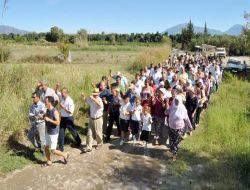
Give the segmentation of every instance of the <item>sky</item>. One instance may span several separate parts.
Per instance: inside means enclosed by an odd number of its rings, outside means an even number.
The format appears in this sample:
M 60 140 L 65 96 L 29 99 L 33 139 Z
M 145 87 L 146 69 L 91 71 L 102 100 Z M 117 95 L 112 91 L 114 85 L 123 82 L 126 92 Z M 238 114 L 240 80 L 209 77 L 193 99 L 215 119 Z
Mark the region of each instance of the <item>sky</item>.
M 244 18 L 243 17 L 244 11 L 250 12 L 250 0 L 9 0 L 6 11 L 1 19 L 1 24 L 12 26 L 21 29 L 38 32 L 48 32 L 52 26 L 57 26 L 63 29 L 65 33 L 76 33 L 80 28 L 84 28 L 90 33 L 100 33 L 103 31 L 107 33 L 111 32 L 124 33 L 140 32 L 144 33 L 149 32 L 162 32 L 168 28 L 179 24 L 186 23 L 191 19 L 195 26 L 204 26 L 205 21 L 209 28 L 225 31 L 235 24 L 244 24 Z M 3 1 L 5 0 L 0 0 L 2 13 Z

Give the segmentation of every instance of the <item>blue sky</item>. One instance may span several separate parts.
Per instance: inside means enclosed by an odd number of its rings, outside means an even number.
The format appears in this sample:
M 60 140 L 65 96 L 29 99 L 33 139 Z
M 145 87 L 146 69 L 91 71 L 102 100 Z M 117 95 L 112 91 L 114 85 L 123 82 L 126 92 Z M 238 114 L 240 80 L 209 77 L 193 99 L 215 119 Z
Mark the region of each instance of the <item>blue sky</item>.
M 178 24 L 185 23 L 191 19 L 195 25 L 204 26 L 205 20 L 209 28 L 219 29 L 224 31 L 235 24 L 244 24 L 243 11 L 250 11 L 250 0 L 174 0 L 9 0 L 8 6 L 1 23 L 30 31 L 43 32 L 47 32 L 53 26 L 58 26 L 63 29 L 65 33 L 74 33 L 81 28 L 86 28 L 89 32 L 94 33 L 103 31 L 108 32 L 128 33 L 135 32 L 161 32 L 168 28 Z M 4 0 L 0 0 L 2 5 Z

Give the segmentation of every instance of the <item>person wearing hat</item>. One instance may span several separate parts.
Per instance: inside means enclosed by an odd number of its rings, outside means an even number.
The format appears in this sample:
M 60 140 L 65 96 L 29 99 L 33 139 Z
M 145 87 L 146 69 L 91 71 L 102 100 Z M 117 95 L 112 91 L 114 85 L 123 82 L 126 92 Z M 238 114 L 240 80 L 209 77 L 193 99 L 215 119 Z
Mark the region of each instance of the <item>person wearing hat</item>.
M 132 83 L 130 83 L 128 87 L 128 90 L 125 95 L 129 97 L 131 105 L 132 104 L 136 103 L 135 102 L 136 97 L 135 92 L 135 85 Z
M 86 144 L 86 149 L 82 152 L 88 152 L 92 151 L 92 146 L 93 140 L 94 138 L 97 142 L 97 150 L 101 145 L 102 147 L 103 141 L 102 127 L 103 123 L 103 111 L 104 107 L 102 99 L 99 96 L 100 93 L 98 88 L 95 88 L 90 96 L 86 99 L 86 103 L 90 106 L 90 113 L 88 129 Z M 83 96 L 85 100 L 85 98 L 84 94 L 81 95 Z

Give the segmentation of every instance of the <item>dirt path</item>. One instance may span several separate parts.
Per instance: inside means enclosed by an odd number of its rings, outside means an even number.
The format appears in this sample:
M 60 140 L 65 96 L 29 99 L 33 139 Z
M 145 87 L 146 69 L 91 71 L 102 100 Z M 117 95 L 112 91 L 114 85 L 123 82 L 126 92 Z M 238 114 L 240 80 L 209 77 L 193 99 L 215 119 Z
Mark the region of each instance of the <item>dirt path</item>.
M 78 190 L 86 190 L 117 189 L 129 189 L 133 190 L 140 189 L 185 189 L 190 186 L 190 179 L 188 176 L 180 178 L 172 176 L 168 173 L 168 168 L 171 167 L 171 163 L 170 159 L 167 155 L 167 150 L 165 146 L 153 147 L 150 144 L 147 150 L 143 147 L 139 146 L 134 147 L 130 144 L 124 144 L 124 146 L 118 146 L 119 142 L 116 140 L 110 144 L 106 144 L 99 150 L 94 150 L 90 153 L 80 154 L 80 150 L 75 149 L 71 149 L 71 157 L 67 165 L 57 162 L 51 167 L 42 168 L 40 165 L 29 166 L 22 170 L 14 172 L 5 178 L 0 179 L 0 190 L 34 190 L 46 190 L 50 189 L 57 190 L 63 189 Z M 200 189 L 200 185 L 197 184 L 191 188 Z

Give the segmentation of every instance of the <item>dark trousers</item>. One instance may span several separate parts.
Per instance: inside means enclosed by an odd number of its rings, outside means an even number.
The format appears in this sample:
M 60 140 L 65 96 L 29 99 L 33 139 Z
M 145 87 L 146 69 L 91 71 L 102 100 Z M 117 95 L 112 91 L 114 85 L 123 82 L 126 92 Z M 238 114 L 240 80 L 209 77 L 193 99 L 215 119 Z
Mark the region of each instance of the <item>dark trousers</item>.
M 109 118 L 109 122 L 106 132 L 106 138 L 109 139 L 110 139 L 111 133 L 112 135 L 113 126 L 114 122 L 116 123 L 118 132 L 118 136 L 120 136 L 121 132 L 120 125 L 119 116 L 119 112 L 114 112 L 116 113 L 110 113 Z
M 202 111 L 203 108 L 202 107 L 198 107 L 195 115 L 195 124 L 199 124 L 200 119 L 200 115 Z
M 72 117 L 61 117 L 60 128 L 58 140 L 59 145 L 59 149 L 62 151 L 64 151 L 64 146 L 65 134 L 65 130 L 68 129 L 71 134 L 76 142 L 76 146 L 80 146 L 81 144 L 81 140 L 74 126 L 74 118 Z
M 192 117 L 192 113 L 188 112 L 188 116 L 193 129 L 195 129 L 195 119 L 196 118 Z
M 169 135 L 170 151 L 175 155 L 176 155 L 179 149 L 179 145 L 182 139 L 182 136 L 184 133 L 183 129 L 174 129 L 170 128 L 169 131 Z

